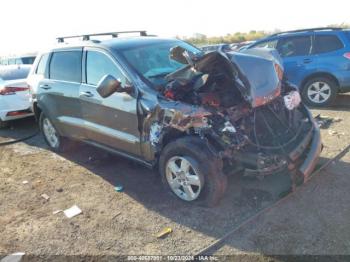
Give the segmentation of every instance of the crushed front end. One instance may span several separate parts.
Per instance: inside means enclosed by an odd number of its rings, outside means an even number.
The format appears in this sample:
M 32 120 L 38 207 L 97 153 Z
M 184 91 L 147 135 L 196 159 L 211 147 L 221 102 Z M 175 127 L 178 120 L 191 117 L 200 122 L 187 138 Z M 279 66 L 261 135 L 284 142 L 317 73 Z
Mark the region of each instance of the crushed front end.
M 262 177 L 284 171 L 289 170 L 299 182 L 307 179 L 317 162 L 321 149 L 320 131 L 309 110 L 301 103 L 299 94 L 296 88 L 283 79 L 283 67 L 278 55 L 273 51 L 255 50 L 248 54 L 234 53 L 224 54 L 217 52 L 210 53 L 189 62 L 187 66 L 167 76 L 167 83 L 161 90 L 164 99 L 160 100 L 157 108 L 149 118 L 148 130 L 152 144 L 159 152 L 168 133 L 175 131 L 174 137 L 180 134 L 196 135 L 207 141 L 208 145 L 223 161 L 226 170 L 232 167 L 244 170 L 244 175 Z

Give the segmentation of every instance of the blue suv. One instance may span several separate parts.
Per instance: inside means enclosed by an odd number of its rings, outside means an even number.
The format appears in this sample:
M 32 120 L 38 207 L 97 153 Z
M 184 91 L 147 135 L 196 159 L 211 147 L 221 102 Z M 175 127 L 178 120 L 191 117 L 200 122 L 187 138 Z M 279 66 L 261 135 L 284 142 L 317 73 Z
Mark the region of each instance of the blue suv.
M 312 29 L 305 29 L 278 33 L 259 40 L 244 49 L 257 48 L 275 48 L 282 57 L 285 71 L 288 80 L 299 87 L 302 98 L 305 103 L 312 106 L 327 106 L 332 104 L 338 93 L 350 92 L 350 30 L 338 28 L 314 28 Z

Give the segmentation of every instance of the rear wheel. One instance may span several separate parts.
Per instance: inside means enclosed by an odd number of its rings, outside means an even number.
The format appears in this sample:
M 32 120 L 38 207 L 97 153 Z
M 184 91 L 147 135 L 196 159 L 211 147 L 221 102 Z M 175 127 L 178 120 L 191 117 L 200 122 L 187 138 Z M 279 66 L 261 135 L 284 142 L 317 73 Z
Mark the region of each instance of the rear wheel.
M 302 90 L 302 96 L 305 103 L 310 106 L 320 107 L 325 106 L 331 105 L 334 101 L 337 95 L 337 90 L 338 88 L 336 83 L 332 79 L 325 77 L 315 77 L 306 82 Z
M 56 129 L 49 118 L 42 113 L 41 113 L 39 121 L 40 128 L 43 134 L 44 138 L 50 149 L 56 152 L 64 152 L 69 150 L 73 148 L 74 142 L 70 140 L 67 138 L 60 136 Z
M 159 160 L 159 170 L 162 177 L 162 181 L 164 185 L 172 194 L 185 201 L 192 202 L 207 206 L 213 206 L 217 204 L 222 197 L 226 189 L 227 180 L 226 176 L 222 173 L 222 161 L 218 159 L 212 154 L 207 146 L 202 139 L 195 137 L 184 137 L 176 140 L 168 144 L 163 150 Z

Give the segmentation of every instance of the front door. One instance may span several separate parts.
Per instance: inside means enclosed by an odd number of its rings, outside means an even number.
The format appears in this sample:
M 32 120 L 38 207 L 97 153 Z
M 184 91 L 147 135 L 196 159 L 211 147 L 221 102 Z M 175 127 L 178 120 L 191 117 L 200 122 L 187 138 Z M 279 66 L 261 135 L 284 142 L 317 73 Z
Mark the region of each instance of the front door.
M 138 129 L 137 106 L 137 100 L 135 96 L 125 93 L 115 93 L 106 98 L 102 98 L 96 90 L 98 82 L 102 79 L 102 77 L 108 74 L 113 76 L 120 81 L 123 85 L 130 84 L 130 82 L 121 68 L 112 55 L 102 50 L 89 48 L 85 50 L 85 80 L 80 89 L 80 95 L 81 107 L 83 116 L 86 136 L 90 141 L 128 153 L 132 154 L 136 156 L 140 156 L 140 134 Z
M 283 60 L 283 64 L 286 76 L 287 76 L 288 80 L 297 85 L 299 85 L 304 76 L 306 72 L 315 67 L 316 60 L 314 55 L 311 55 L 311 50 L 312 34 L 308 35 L 304 35 L 287 37 L 283 37 L 279 40 L 276 48 L 281 56 Z

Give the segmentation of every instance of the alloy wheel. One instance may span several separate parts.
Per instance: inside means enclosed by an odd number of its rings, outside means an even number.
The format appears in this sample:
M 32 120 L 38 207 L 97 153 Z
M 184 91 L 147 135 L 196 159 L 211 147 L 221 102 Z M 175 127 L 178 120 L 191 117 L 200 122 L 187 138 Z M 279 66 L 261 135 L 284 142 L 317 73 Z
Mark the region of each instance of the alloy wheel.
M 43 133 L 47 140 L 49 144 L 52 148 L 58 148 L 59 144 L 59 138 L 55 129 L 52 124 L 48 118 L 44 118 L 43 123 Z
M 307 87 L 307 95 L 310 101 L 317 104 L 325 103 L 330 97 L 331 95 L 331 88 L 328 83 L 319 81 L 315 82 L 314 82 Z
M 172 191 L 180 198 L 186 201 L 191 201 L 196 200 L 199 196 L 204 184 L 204 182 L 198 171 L 195 169 L 191 163 L 191 159 L 186 157 L 174 156 L 167 161 L 166 168 L 166 178 L 169 185 Z

